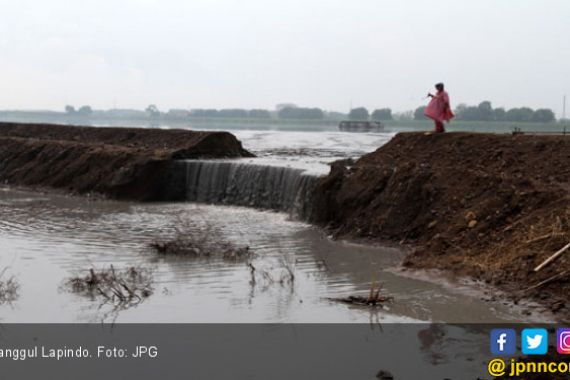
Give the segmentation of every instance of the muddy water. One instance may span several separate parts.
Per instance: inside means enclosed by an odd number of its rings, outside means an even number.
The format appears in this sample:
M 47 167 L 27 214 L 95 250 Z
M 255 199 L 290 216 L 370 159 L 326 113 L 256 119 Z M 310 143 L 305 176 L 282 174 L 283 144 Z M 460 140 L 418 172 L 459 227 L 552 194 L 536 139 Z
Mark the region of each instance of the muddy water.
M 0 270 L 7 268 L 0 280 L 12 276 L 20 283 L 19 298 L 11 304 L 0 305 L 0 322 L 95 322 L 99 321 L 136 322 L 371 322 L 428 321 L 463 322 L 523 321 L 545 319 L 539 314 L 527 316 L 528 306 L 516 307 L 499 301 L 487 302 L 487 290 L 429 273 L 402 273 L 399 266 L 404 254 L 396 249 L 372 247 L 332 241 L 316 228 L 290 218 L 288 214 L 239 207 L 181 203 L 144 204 L 105 201 L 3 188 L 0 192 Z M 240 164 L 280 166 L 304 171 L 313 176 L 326 174 L 329 162 L 339 159 L 356 157 L 376 149 L 391 138 L 392 134 L 356 134 L 333 132 L 300 132 L 265 130 L 232 130 L 258 158 L 241 160 Z M 112 264 L 117 268 L 143 266 L 153 270 L 154 294 L 136 307 L 118 311 L 110 305 L 68 292 L 63 284 L 69 277 L 85 273 L 90 268 L 103 268 Z M 175 236 L 179 232 L 201 231 L 210 239 L 248 246 L 256 253 L 251 263 L 256 269 L 254 279 L 245 261 L 231 262 L 218 257 L 186 259 L 158 257 L 149 247 L 150 242 Z M 384 283 L 384 293 L 395 299 L 383 309 L 370 309 L 331 302 L 328 298 L 368 294 L 372 281 Z M 294 274 L 294 281 L 286 281 L 289 271 Z
M 208 206 L 188 203 L 144 204 L 89 200 L 85 198 L 27 192 L 4 188 L 0 193 L 0 245 L 2 249 L 0 267 L 9 267 L 4 276 L 13 275 L 20 284 L 20 298 L 11 305 L 0 306 L 0 320 L 4 322 L 94 322 L 102 320 L 124 322 L 341 322 L 443 321 L 464 322 L 517 321 L 534 318 L 521 315 L 521 309 L 481 300 L 482 294 L 471 287 L 440 284 L 400 274 L 397 269 L 403 254 L 396 249 L 378 248 L 331 241 L 318 230 L 305 224 L 290 220 L 283 214 L 236 207 Z M 111 264 L 119 268 L 138 264 L 153 269 L 155 294 L 136 307 L 118 312 L 111 307 L 67 291 L 62 286 L 65 279 L 92 267 L 102 267 Z M 251 261 L 257 270 L 256 283 L 252 284 L 250 270 L 244 262 L 229 262 L 219 257 L 195 259 L 160 258 L 147 247 L 150 242 L 172 236 L 181 230 L 207 230 L 210 237 L 249 245 L 256 255 Z M 385 291 L 395 299 L 386 309 L 371 310 L 332 302 L 326 298 L 367 293 L 372 279 L 385 283 Z M 279 283 L 287 272 L 286 267 L 293 269 L 294 282 Z

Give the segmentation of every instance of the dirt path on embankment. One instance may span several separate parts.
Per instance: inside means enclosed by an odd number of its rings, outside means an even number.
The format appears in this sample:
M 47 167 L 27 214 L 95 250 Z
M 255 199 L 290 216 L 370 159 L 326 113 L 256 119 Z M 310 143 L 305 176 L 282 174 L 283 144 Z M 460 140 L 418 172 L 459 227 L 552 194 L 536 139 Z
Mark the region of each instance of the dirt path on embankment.
M 414 249 L 404 264 L 414 268 L 438 268 L 485 281 L 507 291 L 515 298 L 534 297 L 546 304 L 563 319 L 570 319 L 570 251 L 537 273 L 533 270 L 538 264 L 570 242 L 570 138 L 561 136 L 539 136 L 456 133 L 429 135 L 418 133 L 402 133 L 376 151 L 362 157 L 351 168 L 340 164 L 333 165 L 331 174 L 320 181 L 316 191 L 313 221 L 325 226 L 339 237 L 346 237 L 393 241 L 411 245 Z
M 8 184 L 37 187 L 55 188 L 81 194 L 89 193 L 100 194 L 113 198 L 144 201 L 176 199 L 178 195 L 170 185 L 171 164 L 177 159 L 245 157 L 252 156 L 231 133 L 223 132 L 207 132 L 134 128 L 117 128 L 87 127 L 35 124 L 0 123 L 0 180 Z

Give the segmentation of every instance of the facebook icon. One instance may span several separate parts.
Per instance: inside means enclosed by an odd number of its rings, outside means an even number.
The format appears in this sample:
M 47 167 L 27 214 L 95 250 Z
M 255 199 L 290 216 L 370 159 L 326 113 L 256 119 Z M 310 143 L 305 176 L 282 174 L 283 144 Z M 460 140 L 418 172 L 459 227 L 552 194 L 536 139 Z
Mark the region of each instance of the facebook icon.
M 492 355 L 514 355 L 516 352 L 516 331 L 513 329 L 492 329 L 490 337 L 490 347 Z

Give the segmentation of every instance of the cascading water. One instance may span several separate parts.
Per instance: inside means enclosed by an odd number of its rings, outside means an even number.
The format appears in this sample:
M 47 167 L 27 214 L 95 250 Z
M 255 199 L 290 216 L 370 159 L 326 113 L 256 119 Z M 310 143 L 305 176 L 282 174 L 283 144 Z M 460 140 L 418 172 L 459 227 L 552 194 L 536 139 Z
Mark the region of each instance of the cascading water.
M 315 175 L 308 174 L 303 169 L 256 164 L 234 161 L 197 160 L 178 161 L 177 165 L 182 166 L 185 178 L 185 200 L 190 201 L 213 204 L 223 204 L 245 206 L 285 212 L 296 218 L 305 219 L 310 215 L 311 199 L 312 191 L 319 177 Z

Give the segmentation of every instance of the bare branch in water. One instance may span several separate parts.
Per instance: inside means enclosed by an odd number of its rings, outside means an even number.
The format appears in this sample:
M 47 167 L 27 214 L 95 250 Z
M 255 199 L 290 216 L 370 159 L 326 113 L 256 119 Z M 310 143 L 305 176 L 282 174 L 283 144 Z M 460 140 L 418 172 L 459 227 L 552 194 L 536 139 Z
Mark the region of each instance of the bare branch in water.
M 212 228 L 207 226 L 199 228 L 192 226 L 183 227 L 185 223 L 181 222 L 181 226 L 176 226 L 176 233 L 174 237 L 170 239 L 152 242 L 150 246 L 157 254 L 164 255 L 194 257 L 205 257 L 220 256 L 227 260 L 237 261 L 250 259 L 254 255 L 249 246 L 238 246 L 230 242 L 220 240 L 219 234 L 213 233 Z
M 130 267 L 122 271 L 117 271 L 111 264 L 110 268 L 98 270 L 90 268 L 87 275 L 69 278 L 65 283 L 66 286 L 71 292 L 90 297 L 94 299 L 102 298 L 105 303 L 109 303 L 118 309 L 125 309 L 139 304 L 153 293 L 153 289 L 152 285 L 153 279 L 151 271 L 147 269 L 138 267 Z
M 6 280 L 0 280 L 0 305 L 6 304 L 6 303 L 10 304 L 18 299 L 19 295 L 19 290 L 20 286 L 14 277 L 11 277 Z M 0 279 L 5 275 L 7 268 L 5 268 L 0 274 Z

